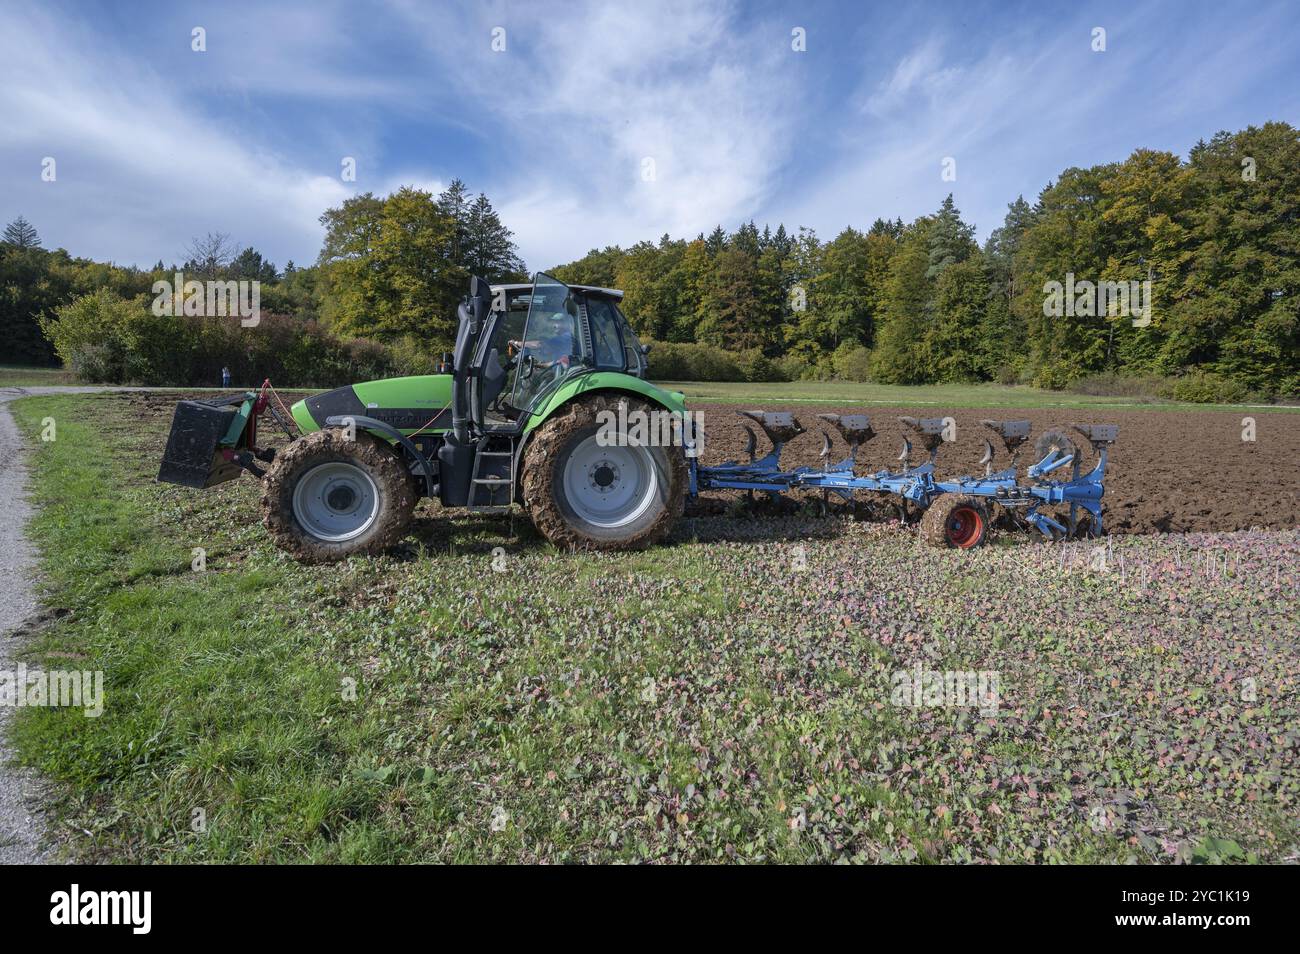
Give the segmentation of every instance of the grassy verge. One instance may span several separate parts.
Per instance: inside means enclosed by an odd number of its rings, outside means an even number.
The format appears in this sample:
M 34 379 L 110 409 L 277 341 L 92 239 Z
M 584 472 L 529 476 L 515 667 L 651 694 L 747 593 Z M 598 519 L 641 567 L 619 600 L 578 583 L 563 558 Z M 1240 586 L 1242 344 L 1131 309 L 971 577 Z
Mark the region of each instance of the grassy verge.
M 901 386 L 846 382 L 727 383 L 709 382 L 655 382 L 663 387 L 684 392 L 691 401 L 720 403 L 786 405 L 801 403 L 847 405 L 924 406 L 1022 408 L 1073 407 L 1084 408 L 1119 408 L 1171 410 L 1211 410 L 1229 407 L 1253 407 L 1261 410 L 1300 411 L 1300 407 L 1244 405 L 1198 405 L 1133 397 L 1099 396 L 1040 390 L 1028 387 L 991 384 L 972 384 Z
M 672 546 L 612 557 L 557 553 L 516 520 L 452 517 L 424 507 L 409 546 L 389 556 L 321 568 L 299 567 L 268 545 L 255 518 L 256 485 L 247 478 L 201 494 L 152 482 L 169 418 L 166 402 L 138 394 L 23 399 L 12 407 L 34 444 L 35 539 L 43 551 L 47 601 L 73 612 L 38 638 L 36 660 L 105 672 L 106 711 L 97 719 L 69 709 L 22 709 L 15 736 L 24 758 L 60 782 L 59 829 L 79 856 L 118 861 L 390 861 L 755 860 L 1060 861 L 1279 860 L 1296 852 L 1297 597 L 1300 533 L 1117 540 L 1103 572 L 1090 551 L 1007 544 L 968 554 L 919 550 L 907 531 L 823 519 L 685 520 Z M 995 718 L 966 705 L 906 704 L 894 696 L 899 672 L 913 668 L 998 673 L 1001 699 Z M 1222 555 L 1223 575 L 1201 573 L 1207 551 Z M 56 442 L 36 439 L 45 416 L 59 422 Z M 206 571 L 192 569 L 193 547 L 206 549 Z
M 78 383 L 71 372 L 59 367 L 0 365 L 0 387 L 19 387 L 69 385 Z

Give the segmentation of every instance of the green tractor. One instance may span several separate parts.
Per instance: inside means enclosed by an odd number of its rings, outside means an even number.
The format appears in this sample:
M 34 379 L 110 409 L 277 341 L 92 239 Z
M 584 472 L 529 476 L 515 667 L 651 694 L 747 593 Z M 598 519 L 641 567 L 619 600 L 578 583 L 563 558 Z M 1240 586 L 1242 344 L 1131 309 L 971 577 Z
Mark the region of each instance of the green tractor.
M 687 435 L 684 395 L 659 389 L 646 380 L 646 354 L 619 308 L 621 291 L 566 284 L 540 273 L 531 284 L 490 285 L 475 277 L 459 309 L 459 330 L 446 373 L 365 382 L 315 395 L 292 405 L 287 417 L 269 389 L 210 401 L 184 401 L 178 406 L 158 479 L 194 487 L 209 487 L 248 471 L 262 480 L 261 511 L 275 543 L 303 562 L 326 562 L 390 547 L 404 538 L 419 498 L 437 499 L 445 507 L 500 513 L 519 503 L 545 537 L 564 548 L 627 549 L 646 547 L 662 537 L 683 510 L 689 479 L 683 440 L 645 441 L 644 434 L 668 432 L 643 425 L 646 419 L 675 418 L 672 434 Z M 297 436 L 277 452 L 257 448 L 257 422 L 265 410 Z

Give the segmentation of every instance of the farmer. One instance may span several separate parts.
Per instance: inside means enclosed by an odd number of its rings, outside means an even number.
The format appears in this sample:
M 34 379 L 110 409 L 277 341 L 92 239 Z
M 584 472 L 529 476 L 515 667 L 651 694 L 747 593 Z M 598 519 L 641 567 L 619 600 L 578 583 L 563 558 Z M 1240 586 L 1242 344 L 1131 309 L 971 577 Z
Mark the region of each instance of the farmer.
M 223 366 L 221 373 L 222 377 L 222 384 L 223 388 L 229 388 L 231 385 L 231 373 L 228 367 Z
M 575 351 L 572 316 L 563 309 L 548 314 L 530 325 L 529 330 L 536 336 L 525 341 L 514 340 L 509 343 L 512 349 L 519 351 L 526 347 L 532 355 L 535 363 L 541 367 L 551 367 L 557 363 L 568 365 Z

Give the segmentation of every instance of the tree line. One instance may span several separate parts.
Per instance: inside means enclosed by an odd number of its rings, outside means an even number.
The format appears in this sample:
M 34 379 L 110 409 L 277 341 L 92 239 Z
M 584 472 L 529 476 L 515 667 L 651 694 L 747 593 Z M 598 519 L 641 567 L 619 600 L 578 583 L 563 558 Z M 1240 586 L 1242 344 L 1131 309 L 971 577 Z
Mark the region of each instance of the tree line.
M 21 216 L 11 223 L 0 246 L 0 340 L 7 341 L 2 361 L 43 364 L 60 360 L 84 380 L 172 385 L 211 384 L 227 366 L 240 381 L 258 381 L 269 375 L 289 386 L 326 386 L 400 373 L 429 373 L 455 337 L 456 307 L 473 273 L 495 281 L 522 281 L 527 273 L 511 235 L 485 195 L 473 196 L 463 182 L 455 179 L 440 195 L 405 187 L 384 198 L 365 192 L 320 216 L 327 233 L 317 263 L 302 268 L 290 261 L 281 270 L 257 250 L 216 231 L 192 240 L 177 263 L 144 269 L 100 263 L 43 248 L 35 228 Z M 254 327 L 242 327 L 238 316 L 195 314 L 180 306 L 157 315 L 153 306 L 162 285 L 179 300 L 185 293 L 173 287 L 177 271 L 188 281 L 259 281 L 261 317 Z
M 1179 379 L 1185 396 L 1221 399 L 1300 393 L 1300 134 L 1288 123 L 1274 122 L 1198 142 L 1185 161 L 1173 153 L 1140 149 L 1121 162 L 1065 170 L 1031 202 L 1018 197 L 982 246 L 949 195 L 935 212 L 911 221 L 879 218 L 863 231 L 850 226 L 826 241 L 809 229 L 744 225 L 734 230 L 594 249 L 581 259 L 548 270 L 564 281 L 622 288 L 626 313 L 639 334 L 653 342 L 651 373 L 666 378 L 818 379 L 831 377 L 905 384 L 969 381 L 1017 382 L 1058 389 L 1093 377 Z M 280 268 L 221 233 L 210 233 L 184 250 L 181 269 L 199 277 L 259 279 L 262 310 L 342 343 L 360 340 L 368 356 L 390 351 L 395 369 L 421 368 L 455 339 L 455 307 L 472 273 L 498 282 L 528 276 L 510 232 L 487 199 L 456 180 L 439 195 L 406 187 L 388 196 L 358 195 L 321 215 L 326 237 L 315 264 Z M 113 315 L 138 314 L 143 325 L 153 282 L 178 270 L 159 261 L 152 270 L 122 268 L 43 249 L 33 226 L 19 218 L 0 242 L 0 336 L 15 361 L 73 360 L 57 347 L 59 323 L 71 302 L 96 292 L 98 301 L 131 303 Z

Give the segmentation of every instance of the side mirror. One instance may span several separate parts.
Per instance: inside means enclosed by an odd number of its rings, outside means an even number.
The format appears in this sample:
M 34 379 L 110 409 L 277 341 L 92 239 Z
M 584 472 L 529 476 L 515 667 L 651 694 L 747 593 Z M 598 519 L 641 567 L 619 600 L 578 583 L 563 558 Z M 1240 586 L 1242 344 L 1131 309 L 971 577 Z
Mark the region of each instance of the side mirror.
M 643 343 L 639 347 L 640 352 L 643 356 L 647 356 L 651 352 L 652 345 Z

